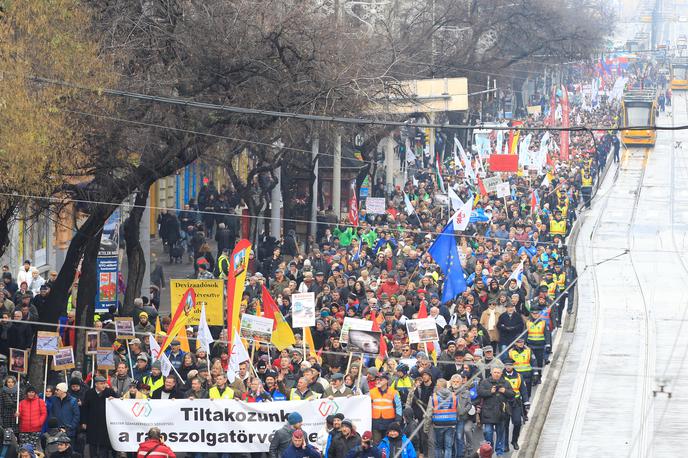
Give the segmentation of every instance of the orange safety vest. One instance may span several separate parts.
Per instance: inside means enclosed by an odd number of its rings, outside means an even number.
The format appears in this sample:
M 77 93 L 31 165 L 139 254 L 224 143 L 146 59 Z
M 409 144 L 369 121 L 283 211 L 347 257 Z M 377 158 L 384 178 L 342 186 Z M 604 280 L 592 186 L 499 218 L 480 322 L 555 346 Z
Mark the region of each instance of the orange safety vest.
M 530 348 L 524 347 L 522 351 L 517 350 L 515 348 L 509 351 L 509 356 L 514 362 L 514 369 L 518 372 L 529 372 L 532 370 L 531 361 L 532 356 Z
M 397 393 L 394 389 L 390 388 L 383 394 L 382 394 L 377 387 L 370 390 L 370 395 L 372 406 L 372 419 L 380 419 L 393 420 L 396 416 L 394 400 Z
M 528 332 L 528 341 L 537 342 L 545 342 L 545 328 L 546 324 L 544 320 L 539 320 L 535 322 L 529 321 L 527 322 Z
M 551 220 L 550 221 L 550 233 L 553 235 L 565 235 L 566 233 L 566 220 L 557 221 L 553 219 Z

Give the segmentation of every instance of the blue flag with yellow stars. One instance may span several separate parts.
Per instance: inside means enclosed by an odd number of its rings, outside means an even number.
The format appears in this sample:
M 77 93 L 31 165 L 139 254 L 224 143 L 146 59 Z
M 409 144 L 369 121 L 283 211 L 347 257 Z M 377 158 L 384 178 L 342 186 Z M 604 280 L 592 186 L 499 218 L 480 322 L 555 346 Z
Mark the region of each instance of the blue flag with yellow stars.
M 444 279 L 442 295 L 442 303 L 446 303 L 452 300 L 467 289 L 464 273 L 458 251 L 454 234 L 454 224 L 452 219 L 435 241 L 428 251 L 440 268 L 444 275 Z

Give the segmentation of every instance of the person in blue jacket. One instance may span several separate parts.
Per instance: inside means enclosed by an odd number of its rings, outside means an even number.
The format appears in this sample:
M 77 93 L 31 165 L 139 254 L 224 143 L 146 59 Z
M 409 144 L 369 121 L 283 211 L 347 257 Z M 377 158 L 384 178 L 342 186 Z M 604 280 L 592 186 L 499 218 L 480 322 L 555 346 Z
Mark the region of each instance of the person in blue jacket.
M 59 427 L 65 431 L 73 442 L 75 439 L 80 420 L 80 409 L 78 405 L 78 401 L 68 393 L 69 389 L 68 385 L 63 382 L 57 384 L 54 391 L 48 417 L 55 417 L 58 421 Z
M 394 422 L 389 426 L 386 437 L 382 440 L 378 446 L 378 450 L 381 452 L 382 458 L 394 458 L 401 449 L 400 458 L 417 458 L 416 452 L 411 442 L 402 432 L 401 426 L 398 422 Z
M 292 442 L 282 454 L 280 458 L 321 458 L 320 452 L 312 445 L 308 444 L 305 438 L 303 430 L 297 429 L 292 434 Z

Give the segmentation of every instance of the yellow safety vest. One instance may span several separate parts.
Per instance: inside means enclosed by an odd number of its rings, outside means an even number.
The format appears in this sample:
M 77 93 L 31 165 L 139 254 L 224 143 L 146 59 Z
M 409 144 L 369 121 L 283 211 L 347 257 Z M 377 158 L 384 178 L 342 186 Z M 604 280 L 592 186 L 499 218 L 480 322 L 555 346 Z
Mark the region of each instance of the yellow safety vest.
M 292 388 L 291 392 L 290 393 L 290 400 L 313 400 L 318 399 L 322 396 L 318 393 L 316 393 L 309 390 L 304 394 L 306 395 L 301 395 L 296 388 Z
M 531 361 L 532 356 L 530 348 L 525 347 L 520 351 L 515 348 L 509 351 L 509 356 L 514 362 L 514 369 L 518 372 L 529 372 L 532 370 Z
M 547 287 L 547 293 L 549 298 L 552 299 L 556 296 L 556 293 L 557 285 L 556 281 L 552 281 L 548 283 L 546 280 L 542 280 L 540 284 L 540 286 L 544 286 L 543 285 Z
M 515 395 L 515 398 L 520 398 L 521 396 L 520 391 L 520 387 L 522 382 L 522 378 L 518 372 L 516 372 L 511 376 L 507 376 L 505 372 L 504 377 L 511 385 Z
M 219 274 L 219 278 L 222 279 L 226 279 L 228 274 L 228 272 L 223 270 L 223 265 L 225 261 L 226 263 L 227 268 L 229 267 L 230 263 L 229 257 L 223 254 L 218 258 L 218 265 L 217 263 Z
M 234 399 L 234 390 L 228 386 L 226 386 L 223 392 L 220 392 L 217 386 L 212 386 L 209 391 L 209 399 Z
M 528 329 L 528 341 L 537 342 L 545 342 L 545 328 L 546 324 L 544 320 L 539 320 L 535 322 L 528 320 L 526 324 Z
M 568 204 L 564 205 L 558 205 L 557 208 L 562 214 L 563 218 L 565 219 L 567 218 L 568 210 Z
M 590 176 L 586 178 L 583 171 L 581 171 L 582 185 L 582 187 L 592 187 L 592 185 L 593 181 L 592 176 Z
M 157 380 L 154 381 L 152 376 L 143 376 L 142 382 L 150 387 L 150 396 L 157 390 L 163 387 L 165 378 L 164 376 L 160 375 Z
M 555 235 L 562 235 L 562 236 L 566 234 L 566 220 L 557 221 L 553 219 L 551 220 L 550 221 L 550 234 Z
M 565 284 L 566 276 L 564 272 L 563 272 L 559 274 L 553 274 L 553 277 L 555 282 L 557 286 L 557 291 L 562 292 L 565 288 Z

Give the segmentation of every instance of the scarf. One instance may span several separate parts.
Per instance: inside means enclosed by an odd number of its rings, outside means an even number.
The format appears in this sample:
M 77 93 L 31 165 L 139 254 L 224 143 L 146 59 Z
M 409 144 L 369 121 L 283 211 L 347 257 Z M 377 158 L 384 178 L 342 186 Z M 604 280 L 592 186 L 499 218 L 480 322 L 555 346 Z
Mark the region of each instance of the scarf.
M 496 309 L 492 310 L 493 309 L 488 309 L 489 317 L 488 319 L 488 323 L 487 327 L 488 331 L 492 331 L 495 329 L 497 320 L 496 315 Z

